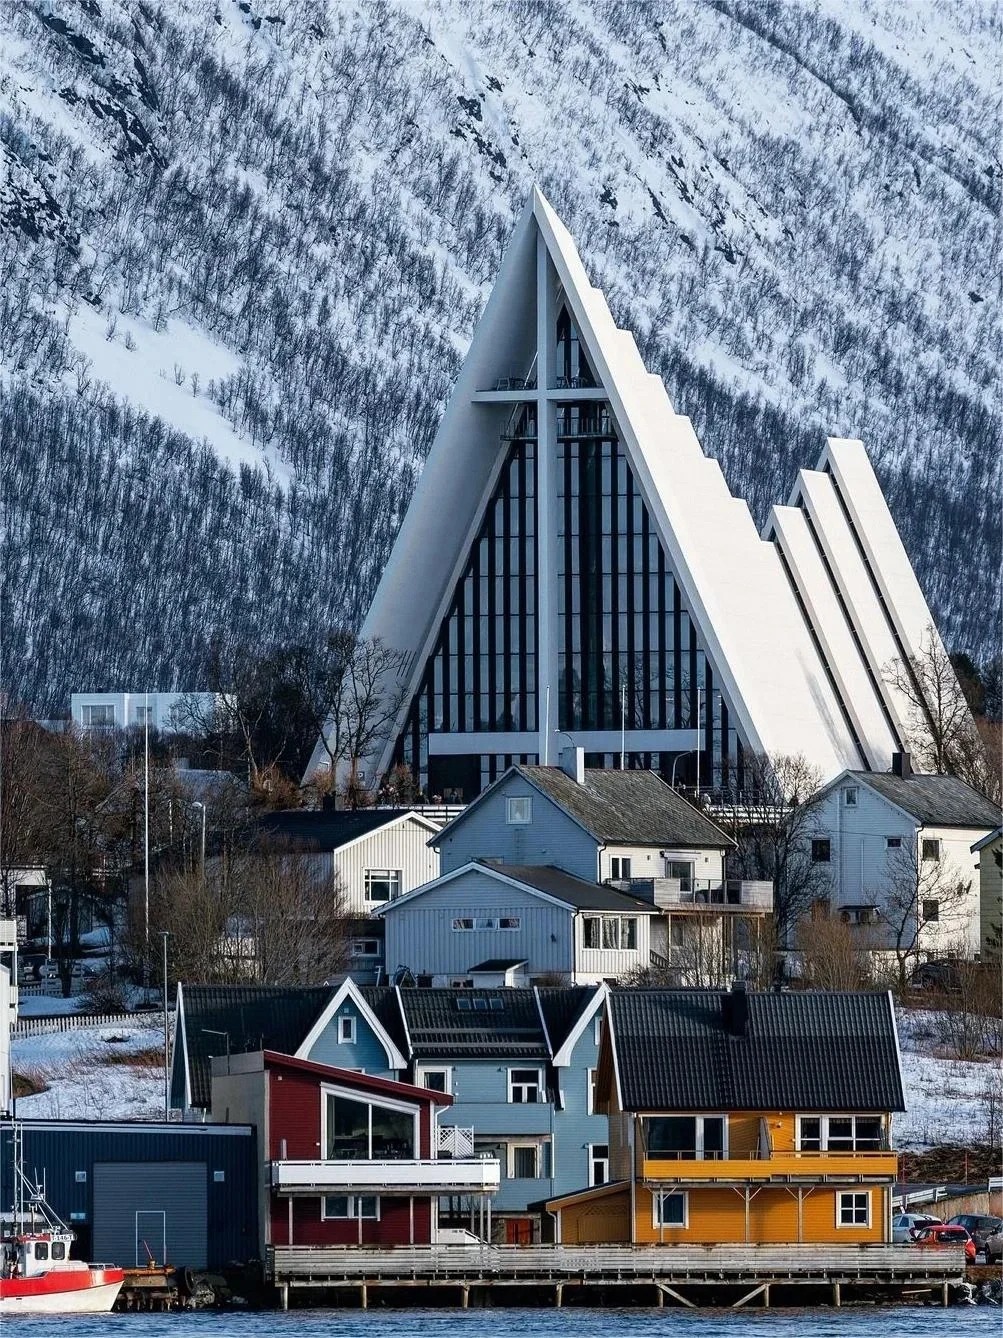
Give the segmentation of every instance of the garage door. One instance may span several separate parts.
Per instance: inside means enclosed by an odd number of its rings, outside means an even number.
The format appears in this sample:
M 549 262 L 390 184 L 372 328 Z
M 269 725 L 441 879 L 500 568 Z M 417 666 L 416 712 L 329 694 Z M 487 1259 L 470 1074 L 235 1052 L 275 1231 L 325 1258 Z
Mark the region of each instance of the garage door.
M 204 1269 L 207 1261 L 207 1168 L 205 1163 L 96 1163 L 93 1169 L 93 1221 L 92 1252 L 95 1260 L 130 1267 L 144 1267 L 151 1256 L 158 1262 Z

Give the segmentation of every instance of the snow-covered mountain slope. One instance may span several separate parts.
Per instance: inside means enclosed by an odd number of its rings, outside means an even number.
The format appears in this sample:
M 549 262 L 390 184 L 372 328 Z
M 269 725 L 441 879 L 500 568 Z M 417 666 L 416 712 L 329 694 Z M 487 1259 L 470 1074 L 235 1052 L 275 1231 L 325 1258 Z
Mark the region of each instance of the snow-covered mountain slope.
M 994 270 L 1000 191 L 997 15 L 978 0 L 810 0 L 521 0 L 344 0 L 35 0 L 0 7 L 0 420 L 4 493 L 4 682 L 41 712 L 59 709 L 71 687 L 197 684 L 213 639 L 304 639 L 321 625 L 358 618 L 372 592 L 520 205 L 537 179 L 562 214 L 621 325 L 637 332 L 645 358 L 759 516 L 788 491 L 796 466 L 814 462 L 826 432 L 864 438 L 947 641 L 980 657 L 993 653 L 999 595 L 999 443 L 992 402 L 1001 349 Z

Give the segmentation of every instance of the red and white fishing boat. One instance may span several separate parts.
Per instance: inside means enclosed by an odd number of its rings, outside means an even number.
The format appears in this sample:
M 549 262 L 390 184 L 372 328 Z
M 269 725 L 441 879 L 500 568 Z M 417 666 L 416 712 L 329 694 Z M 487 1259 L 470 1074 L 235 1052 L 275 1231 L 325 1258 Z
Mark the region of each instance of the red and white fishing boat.
M 15 1124 L 13 1147 L 16 1197 L 12 1231 L 0 1238 L 0 1316 L 21 1312 L 63 1314 L 107 1312 L 111 1310 L 123 1284 L 125 1272 L 120 1267 L 87 1263 L 71 1258 L 71 1247 L 75 1237 L 46 1202 L 42 1187 L 31 1183 L 24 1174 L 19 1127 Z

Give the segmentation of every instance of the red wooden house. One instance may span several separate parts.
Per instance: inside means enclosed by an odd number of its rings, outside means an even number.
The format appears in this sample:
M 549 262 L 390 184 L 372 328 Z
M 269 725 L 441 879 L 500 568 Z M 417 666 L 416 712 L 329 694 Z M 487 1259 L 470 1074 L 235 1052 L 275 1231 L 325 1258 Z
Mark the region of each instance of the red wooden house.
M 437 1207 L 439 1196 L 460 1196 L 482 1205 L 499 1189 L 499 1161 L 472 1155 L 472 1130 L 468 1148 L 463 1145 L 463 1130 L 438 1127 L 438 1111 L 452 1104 L 452 1096 L 426 1088 L 302 1060 L 267 1050 L 213 1060 L 212 1113 L 214 1121 L 254 1123 L 259 1139 L 259 1215 L 262 1257 L 270 1245 L 320 1246 L 429 1244 L 438 1241 Z

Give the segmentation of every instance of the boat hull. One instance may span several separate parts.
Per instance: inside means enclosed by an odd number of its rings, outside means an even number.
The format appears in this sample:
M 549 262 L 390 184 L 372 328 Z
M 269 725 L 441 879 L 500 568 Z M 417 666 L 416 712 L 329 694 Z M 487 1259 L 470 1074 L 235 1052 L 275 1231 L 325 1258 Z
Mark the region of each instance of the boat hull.
M 0 1279 L 0 1315 L 15 1313 L 80 1314 L 85 1313 L 104 1313 L 111 1310 L 123 1284 L 125 1272 L 118 1268 L 102 1269 L 71 1269 L 48 1272 L 36 1278 L 18 1279 Z

